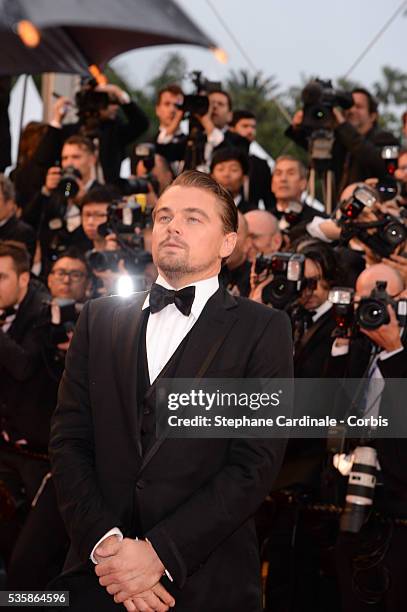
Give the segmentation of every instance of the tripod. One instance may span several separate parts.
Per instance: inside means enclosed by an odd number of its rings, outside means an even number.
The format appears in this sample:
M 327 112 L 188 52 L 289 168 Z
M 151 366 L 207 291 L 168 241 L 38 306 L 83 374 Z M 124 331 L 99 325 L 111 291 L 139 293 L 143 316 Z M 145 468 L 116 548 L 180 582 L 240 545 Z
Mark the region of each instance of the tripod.
M 309 149 L 311 161 L 311 165 L 308 183 L 308 191 L 314 199 L 316 196 L 316 185 L 317 179 L 320 179 L 322 184 L 322 198 L 327 212 L 330 216 L 334 210 L 335 187 L 335 177 L 331 166 L 332 158 L 332 149 L 334 141 L 334 135 L 333 130 L 315 130 L 311 135 L 309 142 Z

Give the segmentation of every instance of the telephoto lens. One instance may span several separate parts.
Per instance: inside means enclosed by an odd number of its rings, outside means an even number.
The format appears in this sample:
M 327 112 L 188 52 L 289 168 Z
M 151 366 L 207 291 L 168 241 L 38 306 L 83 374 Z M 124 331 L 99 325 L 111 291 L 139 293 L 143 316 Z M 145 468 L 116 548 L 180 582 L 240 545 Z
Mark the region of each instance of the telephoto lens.
M 344 532 L 358 533 L 368 517 L 372 506 L 377 477 L 379 467 L 376 450 L 368 446 L 355 447 L 352 469 L 349 475 L 346 499 L 346 504 L 340 519 L 340 530 Z

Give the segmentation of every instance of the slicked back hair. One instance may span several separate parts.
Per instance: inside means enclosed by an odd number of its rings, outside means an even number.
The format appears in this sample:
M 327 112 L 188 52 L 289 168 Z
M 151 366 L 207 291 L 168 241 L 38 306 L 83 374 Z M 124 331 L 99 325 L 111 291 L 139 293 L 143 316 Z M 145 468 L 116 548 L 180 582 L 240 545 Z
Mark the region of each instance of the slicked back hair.
M 224 233 L 237 232 L 238 224 L 238 215 L 237 208 L 231 194 L 209 175 L 205 173 L 194 170 L 190 170 L 182 173 L 162 192 L 164 193 L 173 186 L 194 187 L 210 193 L 215 196 L 220 205 L 220 216 L 222 221 Z

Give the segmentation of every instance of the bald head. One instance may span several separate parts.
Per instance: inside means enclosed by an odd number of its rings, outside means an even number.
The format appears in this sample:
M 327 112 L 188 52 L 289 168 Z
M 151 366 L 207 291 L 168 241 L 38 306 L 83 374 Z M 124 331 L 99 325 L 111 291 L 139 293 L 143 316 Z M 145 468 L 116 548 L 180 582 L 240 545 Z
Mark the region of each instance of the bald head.
M 397 270 L 383 263 L 379 263 L 371 266 L 362 272 L 357 279 L 356 284 L 356 294 L 361 297 L 367 297 L 376 286 L 376 282 L 381 281 L 387 282 L 386 291 L 391 296 L 395 296 L 402 292 L 405 288 L 403 279 Z
M 244 215 L 248 225 L 250 243 L 249 254 L 249 259 L 254 259 L 257 253 L 269 254 L 279 250 L 282 243 L 282 236 L 278 226 L 278 219 L 268 211 L 255 210 L 249 212 Z

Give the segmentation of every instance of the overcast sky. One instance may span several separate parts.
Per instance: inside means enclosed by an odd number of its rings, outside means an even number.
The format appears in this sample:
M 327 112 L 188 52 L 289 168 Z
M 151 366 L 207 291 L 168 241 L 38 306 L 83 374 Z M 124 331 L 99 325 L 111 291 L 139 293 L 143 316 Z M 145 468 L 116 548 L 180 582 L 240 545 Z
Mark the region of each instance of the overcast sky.
M 264 0 L 212 0 L 217 10 L 227 22 L 256 67 L 266 76 L 274 75 L 283 89 L 291 85 L 301 85 L 301 75 L 316 75 L 322 78 L 335 78 L 344 74 L 373 37 L 401 4 L 400 0 Z M 179 4 L 229 56 L 229 62 L 223 67 L 210 52 L 193 46 L 170 45 L 137 50 L 121 56 L 112 62 L 117 71 L 134 86 L 141 87 L 157 70 L 169 52 L 179 51 L 188 59 L 188 70 L 199 69 L 211 80 L 222 80 L 230 69 L 248 68 L 247 63 L 217 19 L 206 0 L 177 0 Z M 386 64 L 407 71 L 407 17 L 400 14 L 350 76 L 368 86 L 380 78 L 380 68 Z

